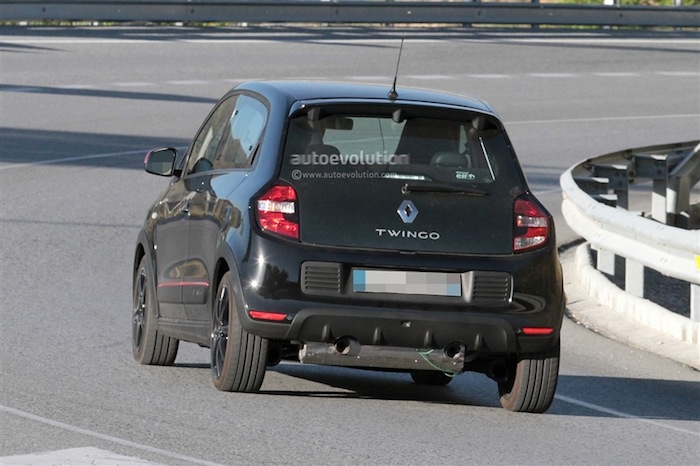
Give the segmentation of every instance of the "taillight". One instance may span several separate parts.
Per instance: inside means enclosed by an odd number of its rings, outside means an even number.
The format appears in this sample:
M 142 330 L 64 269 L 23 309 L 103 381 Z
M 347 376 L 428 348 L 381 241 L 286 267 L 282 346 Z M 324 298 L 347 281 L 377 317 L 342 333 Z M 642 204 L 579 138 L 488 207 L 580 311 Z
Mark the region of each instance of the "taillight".
M 296 192 L 292 186 L 284 185 L 274 185 L 257 200 L 257 217 L 260 228 L 266 231 L 295 239 L 299 239 L 299 228 L 297 206 L 297 196 Z
M 282 313 L 262 311 L 250 310 L 249 313 L 250 317 L 256 320 L 263 320 L 267 321 L 280 322 L 288 320 L 287 314 Z
M 549 218 L 540 206 L 526 197 L 522 197 L 515 200 L 514 207 L 514 231 L 513 252 L 522 252 L 534 249 L 543 246 L 548 242 L 550 233 Z
M 528 336 L 548 336 L 554 334 L 554 328 L 550 327 L 524 327 L 521 329 L 521 333 Z

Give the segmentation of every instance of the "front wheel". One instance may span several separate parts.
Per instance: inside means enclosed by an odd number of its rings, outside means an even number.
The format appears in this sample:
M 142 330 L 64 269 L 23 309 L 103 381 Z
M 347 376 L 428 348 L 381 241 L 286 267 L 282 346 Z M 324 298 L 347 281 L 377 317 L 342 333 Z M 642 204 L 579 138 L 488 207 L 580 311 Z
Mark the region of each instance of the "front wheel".
M 242 327 L 239 319 L 231 274 L 228 271 L 221 279 L 214 304 L 210 345 L 211 351 L 211 366 L 213 383 L 218 390 L 240 392 L 254 392 L 260 389 L 265 373 L 267 360 L 268 340 L 248 333 Z
M 549 351 L 525 355 L 518 360 L 511 363 L 508 381 L 498 383 L 501 406 L 510 411 L 540 413 L 545 412 L 550 406 L 554 398 L 558 379 L 560 352 L 560 342 L 557 342 L 556 346 Z
M 134 359 L 141 364 L 169 366 L 173 364 L 176 358 L 179 344 L 179 340 L 162 334 L 157 328 L 157 306 L 153 276 L 150 265 L 146 256 L 141 259 L 134 278 L 133 291 L 132 336 L 132 347 Z

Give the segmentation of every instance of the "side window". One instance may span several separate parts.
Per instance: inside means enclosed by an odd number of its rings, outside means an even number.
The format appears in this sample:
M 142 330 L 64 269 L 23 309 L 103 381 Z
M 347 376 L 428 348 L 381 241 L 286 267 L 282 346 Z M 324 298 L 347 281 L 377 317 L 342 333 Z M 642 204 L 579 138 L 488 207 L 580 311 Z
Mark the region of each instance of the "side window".
M 253 97 L 243 95 L 239 97 L 228 124 L 226 134 L 217 151 L 214 164 L 215 168 L 244 168 L 250 166 L 255 152 L 266 124 L 268 113 L 265 105 Z
M 245 95 L 231 97 L 222 103 L 215 111 L 195 141 L 188 165 L 187 173 L 195 173 L 215 169 L 246 168 L 250 165 L 266 123 L 268 114 L 266 106 L 254 98 Z
M 226 130 L 231 115 L 235 107 L 236 101 L 238 96 L 233 96 L 224 101 L 216 108 L 200 131 L 195 140 L 188 160 L 186 172 L 188 174 L 203 172 L 208 171 L 214 168 L 214 159 L 217 148 Z

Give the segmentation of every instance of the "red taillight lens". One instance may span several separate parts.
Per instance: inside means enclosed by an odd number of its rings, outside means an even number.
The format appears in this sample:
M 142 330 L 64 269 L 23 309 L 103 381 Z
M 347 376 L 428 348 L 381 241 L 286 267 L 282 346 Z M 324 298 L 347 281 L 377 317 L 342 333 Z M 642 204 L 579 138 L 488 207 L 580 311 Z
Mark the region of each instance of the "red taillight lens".
M 258 199 L 257 204 L 257 216 L 259 225 L 261 229 L 295 239 L 299 239 L 299 228 L 297 206 L 297 194 L 293 187 L 285 185 L 275 185 L 268 190 L 265 194 Z
M 513 252 L 522 252 L 534 249 L 543 246 L 548 242 L 550 233 L 549 218 L 539 205 L 527 198 L 517 198 L 514 204 L 514 233 Z
M 261 320 L 277 322 L 281 322 L 287 320 L 287 315 L 283 313 L 279 313 L 263 311 L 250 310 L 249 313 L 250 317 L 257 320 Z
M 548 327 L 523 327 L 521 330 L 524 335 L 531 336 L 548 336 L 554 334 L 554 328 Z

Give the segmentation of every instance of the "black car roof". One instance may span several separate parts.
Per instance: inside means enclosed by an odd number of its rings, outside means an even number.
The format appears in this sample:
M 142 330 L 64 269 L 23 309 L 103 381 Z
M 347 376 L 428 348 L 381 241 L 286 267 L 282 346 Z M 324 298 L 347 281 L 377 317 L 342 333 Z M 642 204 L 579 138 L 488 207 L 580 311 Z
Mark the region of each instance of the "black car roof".
M 278 97 L 284 97 L 291 103 L 297 101 L 326 100 L 350 100 L 354 99 L 363 100 L 375 100 L 390 101 L 388 94 L 391 88 L 389 85 L 349 83 L 345 82 L 281 80 L 277 81 L 253 81 L 244 83 L 236 87 L 236 89 L 244 89 L 256 92 L 269 97 L 274 94 Z M 477 98 L 415 88 L 397 87 L 398 96 L 397 101 L 408 102 L 435 103 L 433 104 L 464 107 L 494 114 L 493 109 L 483 101 Z

